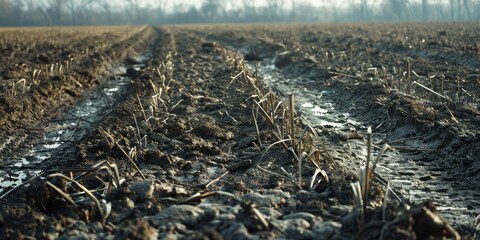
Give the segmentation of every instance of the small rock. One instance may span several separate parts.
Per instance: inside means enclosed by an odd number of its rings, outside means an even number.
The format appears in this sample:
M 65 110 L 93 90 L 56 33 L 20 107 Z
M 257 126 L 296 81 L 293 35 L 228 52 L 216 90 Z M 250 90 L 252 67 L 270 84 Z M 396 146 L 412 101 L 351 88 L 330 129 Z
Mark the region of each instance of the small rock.
M 314 215 L 310 213 L 304 212 L 300 212 L 296 213 L 292 213 L 284 216 L 283 218 L 284 220 L 293 219 L 303 219 L 310 223 L 311 224 L 318 220 L 321 220 L 321 218 L 319 219 Z
M 281 217 L 284 214 L 272 208 L 268 208 L 262 207 L 260 208 L 257 209 L 261 212 L 261 213 L 269 218 L 273 219 L 277 219 Z
M 234 137 L 234 133 L 226 130 L 222 128 L 215 123 L 210 121 L 203 123 L 199 126 L 195 128 L 193 132 L 194 132 L 203 138 L 215 138 L 225 140 L 229 140 L 233 138 Z
M 140 218 L 141 219 L 136 219 L 132 222 L 127 222 L 117 229 L 117 230 L 115 234 L 115 239 L 148 239 L 146 240 L 152 239 L 150 240 L 158 239 L 158 231 L 153 227 L 145 220 Z
M 160 223 L 163 222 L 179 222 L 186 225 L 191 227 L 195 226 L 204 219 L 205 211 L 199 207 L 187 205 L 175 205 L 165 209 L 154 216 L 154 219 Z
M 152 164 L 161 166 L 162 168 L 166 168 L 170 163 L 171 165 L 173 161 L 172 159 L 169 155 L 165 154 L 158 150 L 148 150 L 145 154 L 145 162 L 149 164 Z
M 340 216 L 344 216 L 351 212 L 351 206 L 339 205 L 337 206 L 331 206 L 328 211 L 333 215 Z
M 312 239 L 312 232 L 309 230 L 307 230 L 311 227 L 310 223 L 303 219 L 289 219 L 285 220 L 272 220 L 271 223 L 288 234 L 288 238 L 295 239 Z
M 228 224 L 231 226 L 220 232 L 225 239 L 258 239 L 258 237 L 256 237 L 250 234 L 248 230 L 244 225 L 240 223 L 233 222 Z
M 216 42 L 204 42 L 204 44 L 203 42 L 201 46 L 202 50 L 203 50 L 208 52 L 214 50 L 216 46 Z
M 355 214 L 352 212 L 342 217 L 341 223 L 342 223 L 344 232 L 345 231 L 355 231 L 356 228 L 357 230 L 358 224 L 358 220 Z
M 144 201 L 148 199 L 151 199 L 153 195 L 155 189 L 153 181 L 141 181 L 143 182 L 139 182 L 135 183 L 128 188 L 135 193 L 134 198 L 134 200 L 139 201 Z
M 257 137 L 253 136 L 248 136 L 244 138 L 240 140 L 239 140 L 237 144 L 239 148 L 243 148 L 248 146 L 250 145 L 257 140 Z
M 171 139 L 162 134 L 155 133 L 151 133 L 148 137 L 149 139 L 157 142 L 165 144 L 170 142 L 171 140 Z
M 272 195 L 264 194 L 264 195 L 257 193 L 250 193 L 248 194 L 247 194 L 242 197 L 243 201 L 250 202 L 254 203 L 257 207 L 265 207 L 269 208 L 274 207 L 278 207 L 283 204 L 285 203 L 285 199 L 283 197 Z
M 428 175 L 424 176 L 423 176 L 419 178 L 421 181 L 426 181 L 432 179 L 432 176 Z
M 227 166 L 228 170 L 233 171 L 244 168 L 250 167 L 253 163 L 254 162 L 250 159 L 244 160 L 245 159 L 241 159 L 234 162 L 229 166 L 228 167 Z
M 236 215 L 231 213 L 223 213 L 225 214 L 221 214 L 217 216 L 214 220 L 214 221 L 218 221 L 222 222 L 227 221 L 232 221 L 236 219 Z
M 313 230 L 312 231 L 313 235 L 312 238 L 315 239 L 320 240 L 324 240 L 331 239 L 335 234 L 339 233 L 342 227 L 343 226 L 339 223 L 335 222 L 328 221 L 330 222 L 318 222 L 313 226 Z

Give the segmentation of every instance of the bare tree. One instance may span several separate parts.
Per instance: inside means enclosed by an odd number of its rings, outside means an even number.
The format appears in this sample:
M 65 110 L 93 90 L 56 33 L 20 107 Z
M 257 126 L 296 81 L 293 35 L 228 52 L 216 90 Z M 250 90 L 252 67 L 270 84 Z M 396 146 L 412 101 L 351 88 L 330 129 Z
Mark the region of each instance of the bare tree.
M 361 12 L 362 18 L 363 20 L 367 20 L 368 18 L 368 0 L 361 0 Z
M 156 13 L 155 19 L 159 22 L 164 15 L 166 11 L 165 7 L 165 0 L 154 0 L 154 8 Z
M 422 18 L 424 21 L 428 21 L 429 19 L 429 10 L 428 12 L 429 7 L 428 0 L 422 0 Z
M 213 21 L 219 16 L 222 11 L 223 8 L 218 0 L 207 0 L 201 7 L 201 9 L 203 13 L 207 19 L 207 21 Z
M 267 0 L 267 4 L 269 12 L 269 15 L 271 19 L 282 19 L 283 17 L 284 3 L 286 2 L 283 0 Z
M 138 23 L 141 21 L 142 15 L 141 7 L 143 3 L 143 0 L 127 0 L 125 1 L 129 4 L 126 5 L 127 9 L 127 12 L 130 12 L 134 18 L 136 23 Z M 133 10 L 133 14 L 132 12 Z
M 463 4 L 465 9 L 466 15 L 467 13 L 468 20 L 471 20 L 472 19 L 471 16 L 469 8 L 470 10 L 470 0 L 463 0 Z
M 257 14 L 256 11 L 255 0 L 242 0 L 244 10 L 246 19 L 247 18 L 256 18 Z
M 0 0 L 0 25 L 7 23 L 10 19 L 11 11 L 11 6 L 9 1 L 7 0 Z
M 80 17 L 82 14 L 86 9 L 93 1 L 94 0 L 67 0 L 66 3 L 66 7 L 69 9 L 71 17 L 72 24 L 78 24 L 78 21 Z
M 341 3 L 340 1 L 336 0 L 327 0 L 327 2 L 331 8 L 331 11 L 327 11 L 326 13 L 328 14 L 328 12 L 332 12 L 333 14 L 333 16 L 329 17 L 327 17 L 327 19 L 334 20 L 336 20 L 338 16 L 337 15 L 337 8 L 338 8 L 337 4 Z
M 101 12 L 105 14 L 107 18 L 108 24 L 113 24 L 112 7 L 109 0 L 99 0 L 101 1 L 97 1 L 96 3 L 98 7 L 101 11 Z
M 410 3 L 409 4 L 409 0 L 387 0 L 384 4 L 386 9 L 387 17 L 393 16 L 395 20 L 404 20 L 409 19 L 408 7 Z
M 46 13 L 47 16 L 52 24 L 62 24 L 64 5 L 64 1 L 62 0 L 49 0 L 51 1 L 45 3 L 42 7 Z

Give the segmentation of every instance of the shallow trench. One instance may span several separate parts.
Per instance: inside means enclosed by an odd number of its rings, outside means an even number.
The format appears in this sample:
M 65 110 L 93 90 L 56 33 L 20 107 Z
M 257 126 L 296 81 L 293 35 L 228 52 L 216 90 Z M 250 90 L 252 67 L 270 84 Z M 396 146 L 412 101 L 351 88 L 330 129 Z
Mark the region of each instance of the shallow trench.
M 470 226 L 475 217 L 480 211 L 480 196 L 467 181 L 452 180 L 444 175 L 445 166 L 439 166 L 433 162 L 427 162 L 423 160 L 428 151 L 419 151 L 411 150 L 416 148 L 429 149 L 436 149 L 435 142 L 424 144 L 421 137 L 408 139 L 416 131 L 413 126 L 405 125 L 396 127 L 394 131 L 386 130 L 385 124 L 389 116 L 373 115 L 369 113 L 355 111 L 355 100 L 361 100 L 362 96 L 354 95 L 347 90 L 328 86 L 314 87 L 320 85 L 313 80 L 300 77 L 287 79 L 280 69 L 275 68 L 271 59 L 257 65 L 258 71 L 269 86 L 274 90 L 285 96 L 290 93 L 294 94 L 296 111 L 302 113 L 302 121 L 311 126 L 345 136 L 353 130 L 364 134 L 368 126 L 373 125 L 374 130 L 373 141 L 379 146 L 383 143 L 405 138 L 401 143 L 402 149 L 396 149 L 388 151 L 382 156 L 380 163 L 376 170 L 377 180 L 384 184 L 389 180 L 393 189 L 399 200 L 411 204 L 420 203 L 428 199 L 432 199 L 443 217 L 454 226 Z M 345 139 L 338 143 L 334 143 L 332 151 L 334 160 L 348 169 L 358 173 L 365 164 L 367 153 L 365 139 Z M 380 149 L 376 148 L 373 153 L 375 159 Z M 254 69 L 254 63 L 250 63 L 250 67 Z M 392 193 L 390 199 L 395 199 Z
M 22 184 L 28 184 L 29 181 L 41 176 L 45 168 L 54 163 L 58 159 L 62 159 L 68 154 L 73 154 L 75 151 L 75 143 L 79 142 L 93 130 L 103 118 L 104 116 L 108 115 L 113 108 L 125 95 L 128 90 L 131 79 L 127 74 L 127 67 L 137 71 L 144 67 L 144 63 L 151 57 L 151 53 L 146 53 L 134 59 L 138 64 L 128 66 L 122 65 L 118 65 L 112 68 L 111 74 L 110 78 L 104 80 L 101 86 L 90 93 L 82 100 L 63 113 L 63 119 L 51 120 L 48 129 L 43 135 L 41 141 L 33 146 L 23 158 L 10 160 L 0 171 L 0 198 L 16 187 Z

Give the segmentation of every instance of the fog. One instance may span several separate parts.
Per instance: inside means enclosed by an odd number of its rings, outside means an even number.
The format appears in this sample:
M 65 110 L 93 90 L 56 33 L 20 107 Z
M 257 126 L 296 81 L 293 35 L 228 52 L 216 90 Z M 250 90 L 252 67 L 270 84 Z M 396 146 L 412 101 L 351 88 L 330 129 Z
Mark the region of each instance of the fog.
M 361 21 L 368 22 L 377 21 L 381 22 L 394 21 L 480 21 L 480 0 L 325 0 L 316 2 L 297 0 L 265 0 L 261 2 L 253 0 L 207 0 L 201 1 L 149 0 L 0 0 L 0 26 L 37 26 L 70 25 L 111 25 L 144 24 L 203 23 L 239 23 L 262 22 L 356 22 Z

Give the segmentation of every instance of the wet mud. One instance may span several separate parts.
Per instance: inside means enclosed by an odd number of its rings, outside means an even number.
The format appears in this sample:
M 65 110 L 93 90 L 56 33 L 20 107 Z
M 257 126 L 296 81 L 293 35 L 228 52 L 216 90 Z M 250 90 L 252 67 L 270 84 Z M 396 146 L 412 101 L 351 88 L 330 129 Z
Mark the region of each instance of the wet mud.
M 12 120 L 2 119 L 2 164 L 3 176 L 23 170 L 25 162 L 12 160 L 32 155 L 49 154 L 31 167 L 32 173 L 23 177 L 23 183 L 1 196 L 0 222 L 2 238 L 68 238 L 73 236 L 98 239 L 223 238 L 351 239 L 448 238 L 473 237 L 477 231 L 474 220 L 478 212 L 477 190 L 478 112 L 476 69 L 469 66 L 443 64 L 420 56 L 409 58 L 405 54 L 372 48 L 381 36 L 386 43 L 405 44 L 394 36 L 420 28 L 427 36 L 435 26 L 412 26 L 398 25 L 392 33 L 381 35 L 382 28 L 390 29 L 391 25 L 369 27 L 361 25 L 305 25 L 235 26 L 208 26 L 139 27 L 117 28 L 113 33 L 100 28 L 88 32 L 77 42 L 55 44 L 50 54 L 28 58 L 23 51 L 4 51 L 11 61 L 24 62 L 26 67 L 44 69 L 43 62 L 66 61 L 54 54 L 62 49 L 82 47 L 91 40 L 94 47 L 75 58 L 81 59 L 65 74 L 58 65 L 53 67 L 59 77 L 41 74 L 38 82 L 23 89 L 22 73 L 16 65 L 0 70 L 4 95 L 0 96 L 1 108 Z M 359 205 L 355 186 L 361 178 L 360 171 L 365 166 L 367 129 L 372 126 L 374 159 L 385 143 L 394 148 L 384 153 L 369 182 L 367 205 Z M 80 110 L 101 108 L 91 120 L 71 107 L 80 105 Z M 456 42 L 455 26 L 450 26 L 441 44 Z M 476 51 L 466 48 L 454 50 L 461 56 L 475 56 Z M 75 33 L 53 29 L 51 34 L 61 34 L 67 40 Z M 294 110 L 289 107 L 288 93 L 294 93 Z M 407 59 L 411 65 L 411 80 L 405 75 Z M 437 95 L 418 85 L 411 85 L 414 81 L 432 89 Z M 102 99 L 113 101 L 100 107 Z M 55 148 L 54 152 L 45 152 L 42 148 Z M 69 131 L 74 132 L 85 132 L 75 137 Z M 137 60 L 143 53 L 152 54 Z

